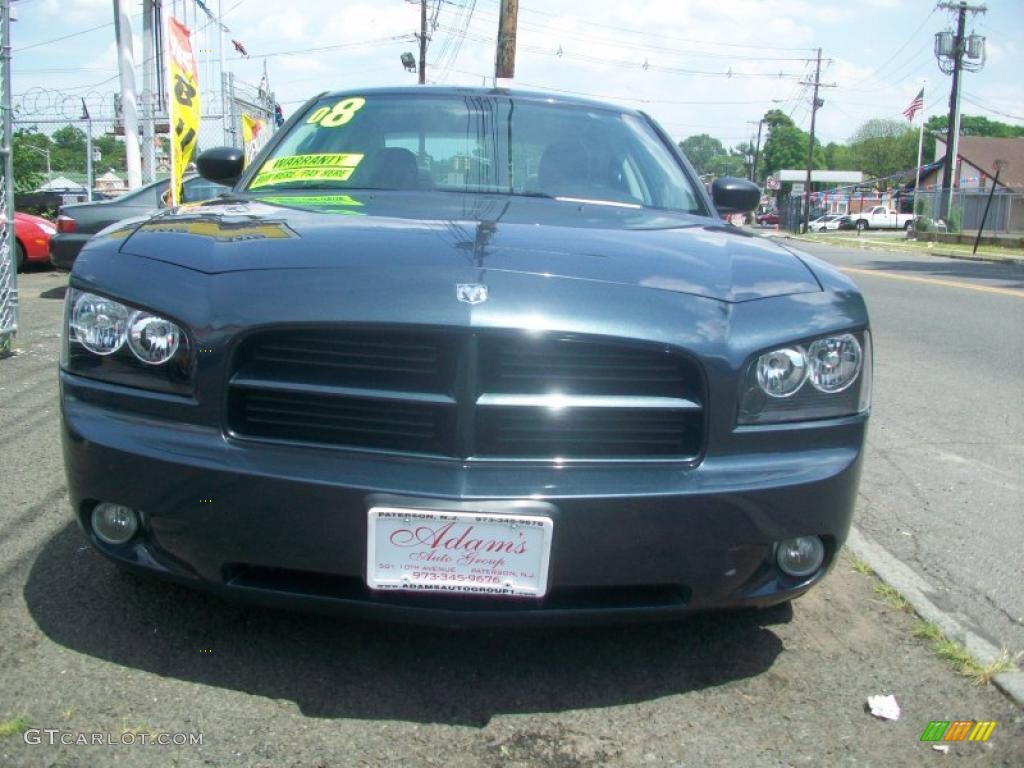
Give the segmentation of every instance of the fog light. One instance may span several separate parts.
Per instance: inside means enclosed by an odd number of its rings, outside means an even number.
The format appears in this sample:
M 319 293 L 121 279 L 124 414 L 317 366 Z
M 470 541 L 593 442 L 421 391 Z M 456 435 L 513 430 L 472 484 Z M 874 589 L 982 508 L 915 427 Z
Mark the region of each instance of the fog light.
M 112 545 L 120 545 L 131 539 L 137 531 L 139 526 L 138 517 L 135 511 L 128 507 L 117 504 L 103 502 L 94 507 L 91 518 L 92 528 L 99 540 Z
M 788 575 L 795 577 L 806 577 L 816 572 L 821 566 L 824 559 L 825 549 L 821 539 L 817 537 L 798 537 L 798 538 L 781 541 L 778 545 L 776 557 L 779 568 Z

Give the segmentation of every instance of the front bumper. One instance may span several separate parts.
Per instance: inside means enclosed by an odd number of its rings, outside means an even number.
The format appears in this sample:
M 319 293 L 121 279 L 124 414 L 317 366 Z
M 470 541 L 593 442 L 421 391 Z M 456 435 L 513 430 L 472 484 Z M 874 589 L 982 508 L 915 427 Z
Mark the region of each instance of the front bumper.
M 710 452 L 698 467 L 623 463 L 564 466 L 413 459 L 313 447 L 237 440 L 215 428 L 173 422 L 116 408 L 119 388 L 61 373 L 62 433 L 69 491 L 76 514 L 96 549 L 116 562 L 238 599 L 297 608 L 344 612 L 352 615 L 444 624 L 610 621 L 677 617 L 692 611 L 771 605 L 799 595 L 823 577 L 847 536 L 855 501 L 867 415 L 769 431 L 749 427 L 748 452 L 719 457 Z M 380 502 L 493 511 L 497 501 L 539 499 L 553 505 L 554 531 L 548 595 L 541 599 L 502 599 L 372 591 L 365 586 L 367 510 Z M 114 501 L 142 511 L 142 531 L 125 546 L 102 544 L 88 528 L 89 513 L 98 501 Z M 819 535 L 826 541 L 826 561 L 820 572 L 801 580 L 785 576 L 774 564 L 774 542 L 801 535 Z

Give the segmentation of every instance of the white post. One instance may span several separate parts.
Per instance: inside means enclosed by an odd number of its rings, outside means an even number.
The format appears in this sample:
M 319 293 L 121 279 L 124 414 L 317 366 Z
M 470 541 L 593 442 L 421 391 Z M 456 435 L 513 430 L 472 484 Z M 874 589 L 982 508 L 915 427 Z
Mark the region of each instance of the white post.
M 93 160 L 93 130 L 91 116 L 87 120 L 86 176 L 87 194 L 87 200 L 91 202 L 93 199 L 94 175 Z
M 917 156 L 916 178 L 913 202 L 913 209 L 912 213 L 915 221 L 918 214 L 917 206 L 918 192 L 920 185 L 920 175 L 922 162 L 924 123 L 925 125 L 924 112 L 924 101 L 922 96 L 922 104 L 920 112 L 922 116 L 919 135 L 919 144 Z M 927 80 L 925 79 L 922 84 L 922 94 L 927 87 Z
M 143 116 L 142 134 L 143 138 L 142 155 L 142 182 L 148 183 L 154 180 L 155 168 L 155 127 L 154 123 L 157 110 L 154 93 L 155 75 L 155 45 L 154 12 L 153 0 L 143 0 L 143 40 L 142 87 L 140 97 Z
M 223 0 L 218 0 L 218 7 L 217 11 L 219 36 L 218 38 L 220 79 L 219 77 L 221 96 L 221 119 L 223 131 L 223 142 L 224 146 L 232 146 L 229 128 L 227 99 L 228 101 L 228 95 L 225 86 L 225 57 L 223 23 Z
M 132 30 L 130 16 L 121 0 L 113 0 L 121 91 L 121 98 L 128 182 L 129 189 L 135 189 L 141 186 L 141 163 L 139 141 L 139 125 L 137 109 L 137 100 L 134 76 L 134 63 Z

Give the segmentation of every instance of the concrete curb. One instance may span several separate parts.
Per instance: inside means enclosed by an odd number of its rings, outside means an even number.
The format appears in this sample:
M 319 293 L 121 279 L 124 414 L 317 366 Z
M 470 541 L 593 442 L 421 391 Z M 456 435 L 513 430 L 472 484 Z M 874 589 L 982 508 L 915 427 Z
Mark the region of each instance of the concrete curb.
M 909 567 L 853 527 L 845 544 L 850 551 L 869 565 L 879 578 L 897 590 L 922 618 L 937 625 L 947 637 L 961 643 L 981 664 L 989 664 L 1003 657 L 1000 649 L 962 625 L 956 618 L 937 607 L 928 596 L 936 592 L 928 583 Z M 995 685 L 1019 706 L 1024 707 L 1024 672 L 1019 670 L 997 674 L 993 679 Z

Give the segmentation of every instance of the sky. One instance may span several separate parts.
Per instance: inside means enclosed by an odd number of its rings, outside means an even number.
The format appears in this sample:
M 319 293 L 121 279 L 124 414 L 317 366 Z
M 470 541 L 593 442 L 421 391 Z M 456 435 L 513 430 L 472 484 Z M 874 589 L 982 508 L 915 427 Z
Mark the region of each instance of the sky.
M 954 15 L 928 0 L 639 0 L 630 2 L 599 0 L 520 0 L 516 78 L 500 83 L 526 89 L 574 93 L 647 111 L 677 140 L 707 132 L 729 146 L 752 140 L 757 120 L 769 109 L 781 109 L 808 130 L 815 51 L 822 48 L 821 88 L 816 134 L 822 142 L 845 142 L 862 123 L 873 118 L 905 120 L 901 114 L 927 78 L 924 116 L 947 113 L 951 78 L 940 71 L 933 54 L 933 35 L 955 23 Z M 203 0 L 213 13 L 223 8 L 227 67 L 241 83 L 259 84 L 264 71 L 287 117 L 309 97 L 324 90 L 414 84 L 417 76 L 401 68 L 400 53 L 418 51 L 419 3 L 406 0 Z M 18 20 L 12 24 L 14 106 L 20 118 L 77 115 L 84 95 L 95 118 L 110 113 L 118 84 L 112 0 L 14 0 Z M 987 60 L 982 71 L 963 75 L 963 112 L 1024 125 L 1024 82 L 1019 74 L 1024 35 L 1024 0 L 986 0 L 987 13 L 968 17 L 967 29 L 986 37 Z M 492 75 L 499 0 L 429 0 L 430 34 L 427 73 L 429 83 L 480 85 Z M 206 109 L 216 109 L 218 35 L 194 0 L 164 0 L 164 7 L 195 30 L 194 47 L 199 50 L 201 89 L 207 84 Z M 141 0 L 124 0 L 133 15 L 136 61 L 141 62 Z M 250 54 L 247 60 L 233 50 L 230 39 L 240 40 Z

